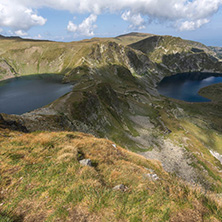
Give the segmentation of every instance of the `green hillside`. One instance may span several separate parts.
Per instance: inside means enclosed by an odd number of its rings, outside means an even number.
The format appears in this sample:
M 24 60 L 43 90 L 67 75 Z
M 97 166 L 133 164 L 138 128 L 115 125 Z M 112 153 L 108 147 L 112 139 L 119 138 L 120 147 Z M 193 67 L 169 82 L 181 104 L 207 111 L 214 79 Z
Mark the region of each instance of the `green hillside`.
M 193 187 L 172 175 L 165 172 L 158 161 L 148 160 L 136 154 L 127 151 L 105 139 L 98 139 L 90 135 L 74 132 L 49 133 L 45 132 L 27 134 L 4 130 L 0 130 L 1 190 L 1 204 L 0 221 L 54 221 L 218 221 L 222 219 L 221 209 L 217 196 L 209 191 L 206 196 L 198 185 Z M 92 166 L 83 166 L 78 162 L 85 157 L 92 160 Z M 125 186 L 123 190 L 113 189 L 116 185 L 122 184 Z

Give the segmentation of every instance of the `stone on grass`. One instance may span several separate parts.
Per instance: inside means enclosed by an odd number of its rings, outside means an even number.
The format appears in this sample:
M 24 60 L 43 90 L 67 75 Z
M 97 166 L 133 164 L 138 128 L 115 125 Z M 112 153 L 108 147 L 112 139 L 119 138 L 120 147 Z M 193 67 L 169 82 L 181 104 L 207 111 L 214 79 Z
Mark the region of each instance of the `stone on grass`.
M 92 163 L 90 159 L 82 159 L 84 160 L 80 160 L 79 163 L 84 166 L 90 166 L 91 168 L 92 164 Z
M 114 190 L 125 191 L 128 189 L 125 185 L 121 184 L 116 186 L 112 189 Z
M 156 175 L 158 174 L 147 174 L 148 176 L 149 177 L 153 180 L 155 181 L 159 179 L 160 178 Z

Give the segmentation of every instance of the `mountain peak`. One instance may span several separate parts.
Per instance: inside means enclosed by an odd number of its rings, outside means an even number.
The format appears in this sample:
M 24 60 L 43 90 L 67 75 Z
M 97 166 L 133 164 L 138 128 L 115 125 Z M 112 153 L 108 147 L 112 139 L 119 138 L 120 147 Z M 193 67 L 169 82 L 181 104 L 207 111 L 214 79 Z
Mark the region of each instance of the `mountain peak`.
M 115 38 L 129 37 L 131 36 L 132 37 L 136 37 L 134 36 L 139 37 L 146 37 L 151 36 L 154 34 L 146 33 L 132 32 L 129 33 L 120 35 Z

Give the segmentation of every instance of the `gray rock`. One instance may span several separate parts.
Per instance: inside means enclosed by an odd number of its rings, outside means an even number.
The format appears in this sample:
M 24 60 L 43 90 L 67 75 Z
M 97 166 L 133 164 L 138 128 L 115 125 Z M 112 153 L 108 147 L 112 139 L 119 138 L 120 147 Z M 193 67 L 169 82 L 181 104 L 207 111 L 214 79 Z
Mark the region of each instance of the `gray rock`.
M 155 181 L 159 179 L 160 178 L 156 175 L 158 174 L 147 174 L 148 176 L 149 177 L 153 180 Z
M 92 163 L 90 159 L 82 159 L 84 160 L 79 161 L 80 164 L 84 166 L 90 166 L 91 168 L 92 164 Z
M 114 190 L 125 191 L 128 189 L 125 185 L 121 184 L 116 186 L 112 189 Z

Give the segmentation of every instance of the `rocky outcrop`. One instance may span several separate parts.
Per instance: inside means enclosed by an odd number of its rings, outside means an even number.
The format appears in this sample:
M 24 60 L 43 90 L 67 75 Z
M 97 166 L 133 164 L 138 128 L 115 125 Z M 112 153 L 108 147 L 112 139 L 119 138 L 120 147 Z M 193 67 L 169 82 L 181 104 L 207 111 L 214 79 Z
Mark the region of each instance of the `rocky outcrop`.
M 9 65 L 7 61 L 3 59 L 0 59 L 0 79 L 6 79 L 15 77 L 16 73 L 17 74 L 13 67 Z
M 208 54 L 203 52 L 197 53 L 193 53 L 187 52 L 189 53 L 179 53 L 168 55 L 164 55 L 162 59 L 162 63 L 164 67 L 167 67 L 171 74 L 181 73 L 186 72 L 204 72 L 221 73 L 222 71 L 222 63 L 217 60 L 218 59 Z
M 161 63 L 163 55 L 169 55 L 179 53 L 184 53 L 188 52 L 197 53 L 204 52 L 215 57 L 216 57 L 217 54 L 210 48 L 198 42 L 191 41 L 187 40 L 184 40 L 178 37 L 166 36 L 155 36 L 157 35 L 150 37 L 129 45 L 133 49 L 141 51 L 149 56 L 150 59 L 155 62 Z
M 222 47 L 209 47 L 210 49 L 216 53 L 218 58 L 221 60 L 222 58 Z
M 19 123 L 13 120 L 8 120 L 8 121 L 4 119 L 2 115 L 0 113 L 0 128 L 7 129 L 8 129 L 24 132 L 28 132 L 27 128 Z

